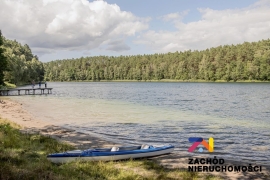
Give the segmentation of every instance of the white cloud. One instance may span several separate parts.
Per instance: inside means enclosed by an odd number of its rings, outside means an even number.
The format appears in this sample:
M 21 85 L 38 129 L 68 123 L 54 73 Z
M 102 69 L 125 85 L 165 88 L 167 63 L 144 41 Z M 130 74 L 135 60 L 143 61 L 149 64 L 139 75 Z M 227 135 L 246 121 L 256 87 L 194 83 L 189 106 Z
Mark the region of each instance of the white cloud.
M 163 16 L 163 20 L 171 20 L 174 24 L 174 26 L 178 29 L 174 31 L 159 31 L 149 30 L 144 34 L 139 36 L 136 42 L 137 43 L 146 45 L 155 52 L 181 51 L 191 49 L 205 49 L 211 47 L 228 44 L 233 44 L 242 43 L 245 41 L 258 41 L 258 40 L 270 38 L 270 0 L 262 0 L 246 8 L 238 9 L 216 10 L 207 8 L 205 9 L 197 9 L 201 14 L 201 20 L 193 22 L 185 23 L 183 22 L 178 13 L 170 14 Z
M 121 52 L 126 50 L 130 50 L 130 47 L 125 43 L 123 39 L 120 39 L 116 40 L 110 41 L 107 43 L 108 47 L 104 49 L 114 51 L 118 52 Z
M 177 21 L 182 20 L 184 16 L 188 14 L 189 10 L 185 10 L 187 11 L 184 11 L 180 13 L 176 12 L 178 13 L 171 13 L 160 17 L 157 19 L 162 19 L 164 21 Z
M 129 12 L 121 11 L 119 7 L 115 4 L 109 4 L 102 0 L 90 2 L 86 0 L 19 0 L 1 0 L 0 13 L 0 25 L 3 35 L 9 38 L 16 39 L 21 42 L 29 44 L 32 48 L 37 50 L 37 52 L 52 52 L 57 49 L 66 50 L 75 50 L 92 49 L 97 48 L 109 40 L 113 41 L 120 38 L 124 40 L 126 37 L 136 35 L 134 34 L 148 28 L 147 19 L 138 18 Z M 124 49 L 128 49 L 127 45 L 124 48 L 125 43 L 123 41 L 122 45 Z M 111 48 L 111 50 L 124 50 L 120 48 Z
M 177 20 L 181 18 L 180 14 L 178 13 L 171 13 L 160 17 L 160 19 L 164 20 L 165 21 L 175 20 L 176 19 Z

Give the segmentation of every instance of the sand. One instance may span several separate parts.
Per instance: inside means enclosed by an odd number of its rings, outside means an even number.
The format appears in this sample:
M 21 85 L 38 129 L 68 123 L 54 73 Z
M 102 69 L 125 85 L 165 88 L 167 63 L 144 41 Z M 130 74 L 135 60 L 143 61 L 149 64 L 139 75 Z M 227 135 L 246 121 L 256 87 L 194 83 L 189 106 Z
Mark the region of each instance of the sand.
M 13 100 L 1 98 L 0 107 L 0 117 L 14 122 L 18 124 L 22 127 L 21 130 L 22 132 L 33 133 L 39 133 L 43 135 L 49 136 L 58 140 L 64 142 L 74 145 L 77 149 L 84 149 L 100 147 L 104 147 L 121 146 L 113 142 L 109 142 L 98 137 L 91 135 L 78 132 L 74 130 L 63 127 L 56 126 L 52 124 L 47 123 L 41 120 L 34 116 L 24 109 L 23 104 L 17 102 Z M 210 173 L 213 175 L 217 175 L 225 179 L 270 179 L 270 166 L 262 166 L 262 172 L 218 172 Z M 176 153 L 171 154 L 157 157 L 151 159 L 168 168 L 178 168 L 187 170 L 188 166 L 188 159 L 192 157 L 188 156 L 184 156 L 180 154 Z M 225 160 L 226 164 L 224 165 L 228 165 L 239 166 L 237 165 L 246 166 L 250 164 L 234 161 L 229 161 Z M 252 164 L 253 166 L 256 164 Z
M 110 147 L 120 145 L 115 143 L 106 141 L 97 137 L 91 136 L 88 134 L 81 133 L 74 130 L 62 127 L 56 126 L 52 124 L 47 123 L 35 117 L 23 108 L 23 104 L 17 102 L 13 100 L 5 99 L 2 101 L 5 103 L 0 103 L 0 118 L 7 119 L 14 122 L 18 124 L 22 127 L 21 131 L 29 133 L 38 133 L 44 135 L 49 136 L 63 142 L 65 142 L 73 145 L 79 149 L 86 149 L 92 147 Z

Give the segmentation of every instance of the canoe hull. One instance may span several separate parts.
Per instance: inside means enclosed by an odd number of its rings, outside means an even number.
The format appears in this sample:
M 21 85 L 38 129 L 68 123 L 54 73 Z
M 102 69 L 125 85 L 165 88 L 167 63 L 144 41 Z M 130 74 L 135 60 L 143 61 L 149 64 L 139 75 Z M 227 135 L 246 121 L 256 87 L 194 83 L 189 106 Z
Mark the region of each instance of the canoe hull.
M 120 152 L 122 151 L 110 153 L 106 153 L 106 155 L 99 154 L 95 155 L 89 155 L 69 157 L 49 157 L 48 155 L 47 159 L 54 163 L 66 163 L 78 160 L 81 161 L 111 161 L 128 159 L 132 159 L 150 157 L 157 156 L 171 153 L 174 149 L 174 146 L 167 146 L 167 147 L 159 149 L 149 150 L 151 151 L 146 150 L 142 150 L 139 152 Z

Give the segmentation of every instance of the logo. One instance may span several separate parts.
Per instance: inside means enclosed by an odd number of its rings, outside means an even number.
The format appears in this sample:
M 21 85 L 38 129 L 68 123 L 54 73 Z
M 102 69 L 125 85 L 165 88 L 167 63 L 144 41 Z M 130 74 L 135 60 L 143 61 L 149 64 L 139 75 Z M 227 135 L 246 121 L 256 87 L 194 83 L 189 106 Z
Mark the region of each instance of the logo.
M 209 143 L 206 142 L 203 138 L 199 137 L 190 137 L 189 140 L 189 142 L 193 143 L 188 150 L 188 152 L 193 152 L 196 148 L 198 145 L 202 144 L 209 152 L 213 152 L 214 150 L 214 138 L 210 137 L 209 139 Z M 199 152 L 203 152 L 203 148 L 199 148 Z

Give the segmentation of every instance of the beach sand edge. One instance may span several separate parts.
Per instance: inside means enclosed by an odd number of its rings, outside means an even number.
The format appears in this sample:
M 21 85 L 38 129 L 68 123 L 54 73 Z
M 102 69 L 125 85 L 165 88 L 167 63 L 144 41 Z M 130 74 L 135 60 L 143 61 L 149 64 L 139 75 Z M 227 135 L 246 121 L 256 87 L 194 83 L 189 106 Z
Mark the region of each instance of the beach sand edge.
M 0 117 L 11 121 L 18 124 L 22 127 L 21 131 L 25 133 L 36 133 L 51 137 L 59 141 L 63 142 L 68 143 L 74 146 L 78 149 L 85 149 L 101 147 L 105 147 L 120 146 L 120 144 L 110 142 L 92 135 L 79 132 L 75 130 L 68 128 L 53 125 L 42 121 L 32 115 L 27 111 L 23 108 L 23 104 L 10 99 L 5 98 L 1 104 L 0 102 Z M 225 179 L 270 179 L 270 166 L 262 166 L 262 172 L 213 172 L 209 174 L 221 177 Z M 193 157 L 187 156 L 183 156 L 176 153 L 172 153 L 172 154 L 152 158 L 148 158 L 155 161 L 163 166 L 167 168 L 171 168 L 188 169 L 188 159 Z M 225 165 L 240 166 L 248 166 L 249 164 L 244 163 L 236 161 L 226 161 Z M 252 164 L 253 166 L 256 164 Z

